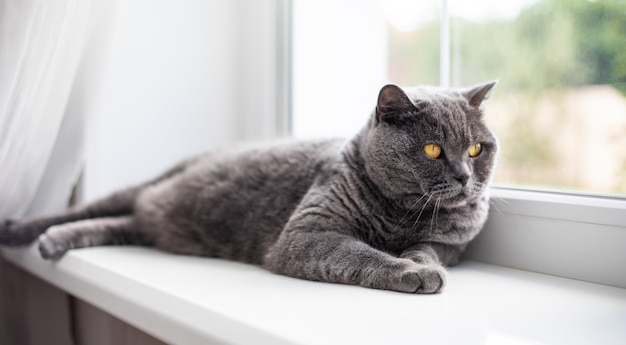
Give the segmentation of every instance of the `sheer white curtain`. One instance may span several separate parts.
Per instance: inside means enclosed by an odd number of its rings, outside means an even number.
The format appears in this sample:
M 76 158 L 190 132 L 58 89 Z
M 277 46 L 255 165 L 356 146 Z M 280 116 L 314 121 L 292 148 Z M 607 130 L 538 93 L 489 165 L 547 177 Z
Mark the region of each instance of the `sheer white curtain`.
M 0 0 L 0 219 L 59 211 L 65 207 L 83 164 L 84 114 L 74 111 L 66 111 L 75 92 L 73 86 L 81 64 L 81 59 L 96 12 L 95 0 Z M 5 263 L 0 255 L 0 344 L 24 344 L 28 345 L 49 344 L 71 344 L 69 304 L 67 295 Z
M 277 58 L 281 18 L 276 11 L 287 0 L 0 0 L 0 219 L 53 212 L 64 208 L 79 173 L 84 165 L 84 202 L 105 195 L 116 189 L 151 178 L 180 159 L 211 147 L 227 145 L 235 141 L 267 138 L 275 135 L 279 84 L 284 80 L 275 77 L 276 71 L 284 69 Z M 71 344 L 67 296 L 58 290 L 54 299 L 48 291 L 33 287 L 32 278 L 3 262 L 0 255 L 0 344 Z M 46 330 L 36 329 L 45 324 Z
M 88 32 L 93 19 L 93 0 L 0 0 L 0 218 L 19 217 L 29 214 L 56 211 L 63 207 L 67 201 L 80 170 L 81 158 L 80 140 L 82 131 L 75 129 L 81 126 L 82 120 L 79 116 L 64 119 L 75 76 L 78 71 Z M 54 188 L 48 188 L 47 193 L 37 193 L 45 186 L 41 183 L 43 179 L 54 180 Z

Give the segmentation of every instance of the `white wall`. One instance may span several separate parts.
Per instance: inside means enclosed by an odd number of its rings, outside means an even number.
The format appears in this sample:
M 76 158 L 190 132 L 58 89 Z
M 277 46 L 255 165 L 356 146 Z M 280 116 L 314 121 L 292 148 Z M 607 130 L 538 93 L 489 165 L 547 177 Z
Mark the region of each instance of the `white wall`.
M 111 12 L 95 32 L 76 86 L 83 95 L 75 100 L 88 117 L 87 159 L 84 178 L 84 199 L 90 200 L 108 193 L 115 189 L 151 178 L 181 159 L 199 151 L 244 139 L 271 138 L 276 132 L 275 120 L 277 104 L 275 71 L 281 67 L 276 64 L 276 9 L 281 0 L 138 0 L 118 2 L 109 8 Z

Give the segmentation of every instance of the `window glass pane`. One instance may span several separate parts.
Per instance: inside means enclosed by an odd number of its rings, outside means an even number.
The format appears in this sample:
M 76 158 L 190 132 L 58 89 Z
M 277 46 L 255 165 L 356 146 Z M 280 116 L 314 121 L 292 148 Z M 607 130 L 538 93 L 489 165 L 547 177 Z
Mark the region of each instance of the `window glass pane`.
M 626 0 L 485 0 L 479 1 L 449 0 L 451 43 L 451 84 L 459 86 L 495 79 L 501 79 L 486 107 L 486 118 L 500 139 L 502 150 L 495 183 L 545 187 L 605 193 L 626 193 Z M 389 27 L 389 73 L 393 81 L 407 85 L 438 82 L 432 71 L 438 71 L 438 60 L 430 56 L 439 53 L 437 19 L 406 33 Z
M 440 22 L 441 15 L 440 0 L 424 0 L 420 1 L 406 0 L 381 0 L 382 9 L 388 24 L 388 67 L 389 79 L 397 84 L 406 86 L 415 85 L 438 85 L 440 81 L 440 33 L 441 29 Z
M 292 16 L 292 65 L 293 71 L 292 86 L 292 134 L 299 138 L 338 136 L 348 137 L 357 133 L 365 124 L 374 109 L 378 92 L 383 85 L 390 82 L 406 85 L 414 84 L 412 79 L 404 77 L 419 75 L 421 84 L 439 84 L 439 34 L 440 0 L 317 0 L 312 1 L 294 1 Z M 414 32 L 421 32 L 419 39 L 427 42 L 414 45 Z M 390 35 L 391 30 L 401 35 Z M 392 70 L 389 66 L 399 66 Z
M 293 61 L 293 106 L 292 133 L 299 138 L 339 136 L 345 137 L 354 135 L 364 126 L 374 108 L 378 91 L 387 79 L 387 46 L 386 23 L 383 17 L 379 0 L 317 0 L 313 1 L 293 1 L 292 57 Z

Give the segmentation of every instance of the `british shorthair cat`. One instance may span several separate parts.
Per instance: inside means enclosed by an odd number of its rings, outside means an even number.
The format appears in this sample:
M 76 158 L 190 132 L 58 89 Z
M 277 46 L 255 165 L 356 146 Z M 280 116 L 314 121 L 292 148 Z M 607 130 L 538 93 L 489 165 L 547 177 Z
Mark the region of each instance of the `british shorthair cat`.
M 350 284 L 413 293 L 438 293 L 446 283 L 445 267 L 456 264 L 462 251 L 479 232 L 486 220 L 489 206 L 488 187 L 493 173 L 498 147 L 496 138 L 484 123 L 480 106 L 496 82 L 490 82 L 463 89 L 423 87 L 403 89 L 394 85 L 386 85 L 380 91 L 375 109 L 363 129 L 350 140 L 296 141 L 259 147 L 214 151 L 186 160 L 152 181 L 115 193 L 108 197 L 54 216 L 24 220 L 6 220 L 0 224 L 0 243 L 9 246 L 26 245 L 38 239 L 41 255 L 47 259 L 58 259 L 70 249 L 93 246 L 126 244 L 151 246 L 173 253 L 224 258 L 258 265 L 278 274 L 318 281 Z

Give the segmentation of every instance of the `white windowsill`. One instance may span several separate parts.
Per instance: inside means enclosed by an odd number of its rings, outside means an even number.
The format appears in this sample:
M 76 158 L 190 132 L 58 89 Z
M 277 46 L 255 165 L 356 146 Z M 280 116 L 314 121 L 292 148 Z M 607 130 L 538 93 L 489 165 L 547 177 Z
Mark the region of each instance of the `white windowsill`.
M 519 269 L 618 287 L 626 288 L 626 271 L 623 266 L 626 261 L 626 198 L 591 195 L 578 195 L 541 191 L 519 190 L 493 187 L 491 212 L 486 225 L 477 238 L 473 240 L 465 254 L 468 259 Z
M 199 344 L 211 341 L 230 344 L 384 344 L 415 343 L 428 344 L 626 344 L 626 289 L 612 287 L 467 261 L 450 270 L 448 285 L 444 293 L 437 295 L 414 295 L 333 284 L 312 282 L 275 275 L 256 267 L 217 259 L 176 256 L 146 248 L 124 247 L 101 247 L 70 251 L 62 260 L 55 263 L 43 261 L 34 247 L 22 249 L 3 249 L 4 256 L 11 262 L 148 333 L 171 344 Z

